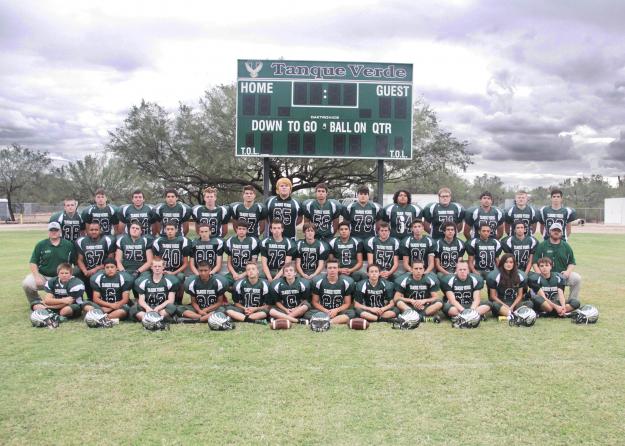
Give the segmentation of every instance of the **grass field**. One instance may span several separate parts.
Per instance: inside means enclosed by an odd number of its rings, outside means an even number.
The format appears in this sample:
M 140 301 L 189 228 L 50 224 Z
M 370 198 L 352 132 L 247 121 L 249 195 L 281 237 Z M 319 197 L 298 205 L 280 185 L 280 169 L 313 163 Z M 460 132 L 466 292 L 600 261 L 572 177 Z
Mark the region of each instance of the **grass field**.
M 172 326 L 170 332 L 148 333 L 138 324 L 126 323 L 108 330 L 88 330 L 82 321 L 65 323 L 56 331 L 30 327 L 27 304 L 20 286 L 33 245 L 46 234 L 38 231 L 0 232 L 0 299 L 4 307 L 0 317 L 0 444 L 431 444 L 460 445 L 625 444 L 625 311 L 622 304 L 625 293 L 625 236 L 576 234 L 572 243 L 584 281 L 581 301 L 596 304 L 602 314 L 597 326 L 576 326 L 568 320 L 539 320 L 533 328 L 513 328 L 491 319 L 475 330 L 453 330 L 449 323 L 425 324 L 410 332 L 397 332 L 382 324 L 360 332 L 341 327 L 317 335 L 301 325 L 289 331 L 271 331 L 267 327 L 239 324 L 234 332 L 209 332 L 205 325 Z

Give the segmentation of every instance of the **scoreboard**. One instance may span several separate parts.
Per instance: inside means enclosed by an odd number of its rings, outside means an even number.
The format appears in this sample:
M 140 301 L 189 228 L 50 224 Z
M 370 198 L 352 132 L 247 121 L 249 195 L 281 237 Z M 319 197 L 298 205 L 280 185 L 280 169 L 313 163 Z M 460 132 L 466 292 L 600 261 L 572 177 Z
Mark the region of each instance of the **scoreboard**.
M 412 64 L 265 60 L 238 60 L 236 142 L 235 156 L 260 157 L 359 158 L 399 160 L 412 158 Z

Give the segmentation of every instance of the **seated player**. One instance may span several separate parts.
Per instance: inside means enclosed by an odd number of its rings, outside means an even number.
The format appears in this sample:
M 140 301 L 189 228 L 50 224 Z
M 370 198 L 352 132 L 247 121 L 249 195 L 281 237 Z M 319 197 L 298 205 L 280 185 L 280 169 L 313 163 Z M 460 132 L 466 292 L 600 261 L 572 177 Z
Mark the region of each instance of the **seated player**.
M 165 189 L 165 202 L 156 206 L 153 211 L 154 218 L 157 223 L 155 223 L 156 232 L 161 236 L 165 236 L 165 227 L 169 222 L 175 225 L 177 235 L 185 236 L 188 232 L 189 226 L 189 221 L 192 215 L 192 209 L 185 204 L 178 201 L 179 195 L 175 189 Z
M 533 303 L 528 299 L 524 299 L 527 282 L 527 276 L 522 272 L 518 270 L 515 258 L 512 254 L 506 253 L 501 257 L 498 269 L 492 271 L 487 277 L 487 281 L 490 303 L 494 317 L 501 316 L 508 316 L 522 306 L 533 308 Z
M 443 187 L 438 192 L 439 202 L 428 204 L 423 210 L 423 217 L 425 221 L 425 228 L 430 234 L 435 241 L 444 237 L 444 224 L 448 222 L 455 223 L 457 231 L 461 230 L 463 225 L 463 221 L 465 217 L 465 210 L 460 204 L 451 201 L 452 195 L 450 188 Z
M 130 233 L 130 227 L 133 222 L 137 222 L 141 227 L 141 235 L 144 236 L 148 235 L 151 236 L 158 231 L 153 232 L 153 226 L 156 219 L 151 206 L 146 204 L 143 192 L 138 189 L 132 192 L 132 203 L 121 206 L 118 210 L 118 215 L 119 223 L 117 227 L 117 234 Z
M 237 231 L 235 221 L 243 222 L 248 227 L 247 236 L 258 238 L 265 230 L 265 221 L 267 217 L 267 208 L 261 203 L 255 202 L 256 194 L 254 187 L 250 185 L 246 185 L 243 189 L 243 203 L 231 203 L 230 210 L 233 230 Z
M 443 307 L 443 300 L 436 294 L 440 289 L 440 285 L 436 275 L 430 274 L 425 274 L 425 268 L 423 260 L 415 260 L 411 267 L 411 273 L 401 278 L 397 284 L 394 298 L 397 306 L 400 311 L 404 311 L 411 308 L 419 312 L 422 317 L 435 316 Z
M 480 206 L 468 209 L 465 215 L 464 235 L 467 240 L 478 237 L 481 225 L 485 223 L 491 228 L 490 237 L 499 239 L 503 234 L 504 213 L 496 207 L 492 206 L 493 198 L 491 192 L 485 191 L 480 196 Z
M 548 257 L 543 257 L 538 260 L 537 265 L 541 274 L 530 274 L 529 284 L 532 291 L 532 300 L 534 304 L 534 308 L 537 312 L 546 313 L 542 316 L 550 316 L 565 317 L 571 312 L 579 308 L 581 304 L 579 300 L 571 297 L 567 300 L 565 300 L 564 292 L 565 282 L 561 275 L 552 271 L 553 261 Z
M 98 222 L 93 222 L 86 225 L 86 229 L 87 235 L 81 237 L 75 242 L 77 254 L 77 265 L 80 271 L 78 278 L 85 284 L 85 288 L 88 299 L 92 300 L 92 292 L 90 284 L 90 279 L 98 272 L 104 269 L 104 260 L 108 258 L 113 258 L 116 247 L 113 236 L 103 235 Z
M 312 287 L 312 308 L 305 316 L 308 320 L 315 312 L 320 311 L 329 315 L 332 324 L 346 324 L 351 319 L 355 317 L 355 313 L 352 307 L 352 296 L 354 285 L 353 280 L 339 276 L 339 266 L 337 260 L 331 259 L 326 262 L 326 267 L 327 273 L 325 277 L 317 278 Z
M 248 229 L 247 224 L 243 221 L 234 220 L 233 224 L 237 233 L 226 241 L 224 250 L 228 255 L 227 268 L 229 272 L 225 277 L 232 283 L 247 276 L 246 265 L 249 263 L 256 263 L 259 251 L 260 244 L 257 238 L 248 235 Z
M 193 274 L 199 275 L 198 264 L 205 261 L 211 268 L 211 275 L 219 274 L 222 268 L 224 247 L 225 243 L 220 237 L 215 236 L 211 236 L 211 231 L 208 224 L 203 223 L 198 225 L 198 232 L 199 238 L 192 241 L 190 247 L 190 268 Z
M 363 265 L 363 244 L 359 239 L 351 236 L 350 221 L 342 221 L 338 227 L 339 237 L 333 239 L 329 242 L 330 250 L 330 258 L 339 262 L 339 274 L 343 277 L 349 278 L 355 282 L 366 279 L 366 274 L 361 270 Z
M 368 275 L 368 279 L 360 282 L 355 285 L 354 292 L 354 310 L 356 316 L 367 320 L 371 322 L 382 321 L 388 321 L 396 317 L 399 312 L 398 308 L 394 306 L 393 293 L 394 287 L 392 282 L 380 280 L 380 267 L 375 264 L 369 264 L 367 269 Z
M 286 263 L 290 263 L 296 253 L 295 243 L 292 239 L 283 237 L 284 225 L 280 220 L 272 220 L 270 228 L 271 236 L 263 240 L 260 245 L 262 268 L 263 274 L 260 276 L 265 278 L 270 282 L 283 276 L 282 268 Z
M 43 300 L 37 300 L 33 301 L 31 307 L 33 310 L 40 309 L 46 309 L 58 313 L 61 317 L 70 318 L 80 317 L 82 311 L 82 307 L 84 303 L 83 296 L 85 289 L 83 282 L 79 279 L 72 276 L 72 266 L 68 263 L 61 263 L 57 269 L 57 276 L 48 280 L 44 286 L 45 294 Z
M 304 315 L 311 307 L 309 302 L 310 296 L 310 284 L 307 280 L 296 277 L 295 269 L 292 263 L 287 263 L 284 267 L 284 276 L 276 280 L 270 284 L 270 293 L 272 306 L 269 312 L 270 316 L 277 319 L 286 319 L 294 323 L 300 322 Z
M 199 274 L 194 276 L 189 277 L 185 284 L 185 289 L 191 298 L 191 305 L 182 305 L 178 306 L 178 313 L 180 316 L 196 320 L 203 322 L 207 321 L 211 314 L 219 309 L 226 304 L 226 299 L 224 294 L 229 284 L 221 277 L 213 275 L 211 267 L 207 261 L 200 261 L 197 266 Z
M 248 263 L 245 268 L 247 276 L 239 280 L 234 284 L 232 294 L 233 304 L 226 307 L 226 314 L 236 321 L 266 324 L 269 308 L 268 302 L 270 301 L 269 290 L 269 286 L 266 280 L 259 277 L 259 272 L 256 263 Z
M 138 222 L 134 222 L 130 224 L 129 233 L 120 235 L 116 243 L 117 249 L 115 255 L 118 270 L 127 272 L 135 279 L 140 275 L 150 270 L 151 264 L 153 257 L 151 236 L 147 235 L 142 235 L 142 225 Z
M 84 306 L 84 311 L 87 312 L 94 308 L 98 308 L 108 315 L 110 319 L 114 319 L 123 320 L 127 318 L 130 310 L 129 301 L 129 292 L 132 287 L 133 281 L 125 274 L 118 271 L 115 259 L 109 258 L 104 261 L 104 270 L 97 273 L 91 279 L 91 287 L 93 291 L 93 295 L 92 302 L 86 302 Z
M 98 223 L 103 235 L 112 235 L 117 224 L 119 223 L 118 212 L 112 205 L 107 204 L 107 199 L 105 191 L 102 189 L 97 189 L 94 195 L 94 204 L 86 208 L 82 213 L 82 217 L 85 224 L 94 223 Z
M 141 321 L 147 312 L 153 311 L 158 313 L 170 322 L 177 312 L 177 308 L 175 304 L 175 296 L 177 288 L 180 286 L 175 276 L 169 276 L 164 274 L 165 263 L 163 259 L 159 257 L 154 257 L 152 263 L 151 270 L 151 274 L 142 276 L 136 281 L 134 286 L 139 296 L 138 302 L 130 308 L 129 317 L 132 320 L 136 320 Z
M 303 214 L 305 218 L 305 223 L 308 222 L 312 223 L 315 229 L 315 237 L 319 240 L 328 241 L 332 239 L 337 228 L 339 217 L 342 212 L 342 206 L 334 200 L 327 199 L 328 189 L 325 183 L 320 183 L 315 188 L 316 199 L 306 201 L 303 207 Z
M 447 277 L 441 281 L 441 287 L 445 294 L 445 302 L 443 308 L 443 312 L 450 318 L 454 317 L 460 314 L 463 310 L 471 308 L 475 309 L 482 317 L 492 309 L 486 301 L 481 301 L 480 292 L 484 285 L 483 281 L 479 275 L 470 275 L 467 262 L 463 260 L 458 260 L 456 268 L 456 273 L 450 277 Z
M 535 251 L 538 245 L 538 241 L 531 235 L 527 231 L 531 226 L 528 227 L 524 220 L 515 220 L 512 224 L 512 235 L 503 239 L 502 242 L 502 248 L 504 252 L 513 254 L 518 265 L 518 269 L 524 273 L 527 276 L 531 270 Z
M 177 283 L 183 284 L 185 279 L 185 271 L 188 266 L 188 257 L 190 253 L 189 240 L 183 236 L 176 234 L 176 225 L 170 222 L 165 225 L 165 236 L 158 237 L 152 244 L 152 250 L 155 256 L 162 258 L 165 263 L 164 274 L 174 276 Z M 176 292 L 175 304 L 178 305 L 182 303 L 184 290 L 183 286 L 178 286 Z
M 394 238 L 390 236 L 390 226 L 386 221 L 379 224 L 378 236 L 370 238 L 365 242 L 364 246 L 367 253 L 367 257 L 368 265 L 377 264 L 380 268 L 380 277 L 384 280 L 389 281 L 393 281 L 399 266 L 399 242 Z
M 210 227 L 210 237 L 222 237 L 226 235 L 228 231 L 228 223 L 230 218 L 230 214 L 228 206 L 219 206 L 216 204 L 217 198 L 217 189 L 213 187 L 207 187 L 204 191 L 203 195 L 204 199 L 204 205 L 198 205 L 192 208 L 192 217 L 195 222 L 195 232 L 199 234 L 200 225 L 205 224 Z
M 497 268 L 498 264 L 498 258 L 502 250 L 501 243 L 497 239 L 489 237 L 492 230 L 488 223 L 482 222 L 479 227 L 479 237 L 468 240 L 465 244 L 465 248 L 468 255 L 468 260 L 469 268 L 471 273 L 478 274 L 485 280 L 488 274 Z
M 298 240 L 296 246 L 296 269 L 300 276 L 307 280 L 312 280 L 324 270 L 326 260 L 329 254 L 329 246 L 322 240 L 315 239 L 315 228 L 312 223 L 308 222 L 303 224 L 303 230 L 305 237 L 303 240 Z
M 434 270 L 436 245 L 432 238 L 425 234 L 424 229 L 423 222 L 419 220 L 414 220 L 411 225 L 411 234 L 403 239 L 400 244 L 400 253 L 403 257 L 402 261 L 405 270 L 409 275 L 412 270 L 411 265 L 416 261 L 421 261 L 425 267 L 424 274 L 428 274 Z
M 436 242 L 435 266 L 438 278 L 442 281 L 446 276 L 454 274 L 458 261 L 462 260 L 465 252 L 465 246 L 463 242 L 456 237 L 456 223 L 451 222 L 447 222 L 442 225 L 443 228 L 444 238 L 438 239 Z
M 417 205 L 411 203 L 411 194 L 406 190 L 397 190 L 393 197 L 393 203 L 388 205 L 379 213 L 382 220 L 390 224 L 390 235 L 398 240 L 401 240 L 410 235 L 411 231 L 412 223 L 416 221 L 422 221 L 422 209 Z

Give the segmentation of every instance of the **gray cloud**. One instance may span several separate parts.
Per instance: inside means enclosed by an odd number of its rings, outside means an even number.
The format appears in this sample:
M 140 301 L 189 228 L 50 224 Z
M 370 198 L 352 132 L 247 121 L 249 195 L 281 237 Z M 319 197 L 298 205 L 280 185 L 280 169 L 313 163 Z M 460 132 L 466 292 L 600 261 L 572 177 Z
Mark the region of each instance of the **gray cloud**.
M 570 136 L 561 137 L 556 135 L 508 135 L 504 136 L 498 136 L 492 139 L 500 146 L 500 150 L 490 151 L 481 155 L 486 159 L 497 161 L 513 160 L 522 161 L 538 161 L 543 162 L 558 161 L 574 159 L 580 159 L 580 157 L 573 149 L 573 142 Z
M 621 163 L 625 163 L 625 131 L 621 131 L 619 138 L 608 144 L 606 151 L 605 159 L 609 161 L 616 161 Z

